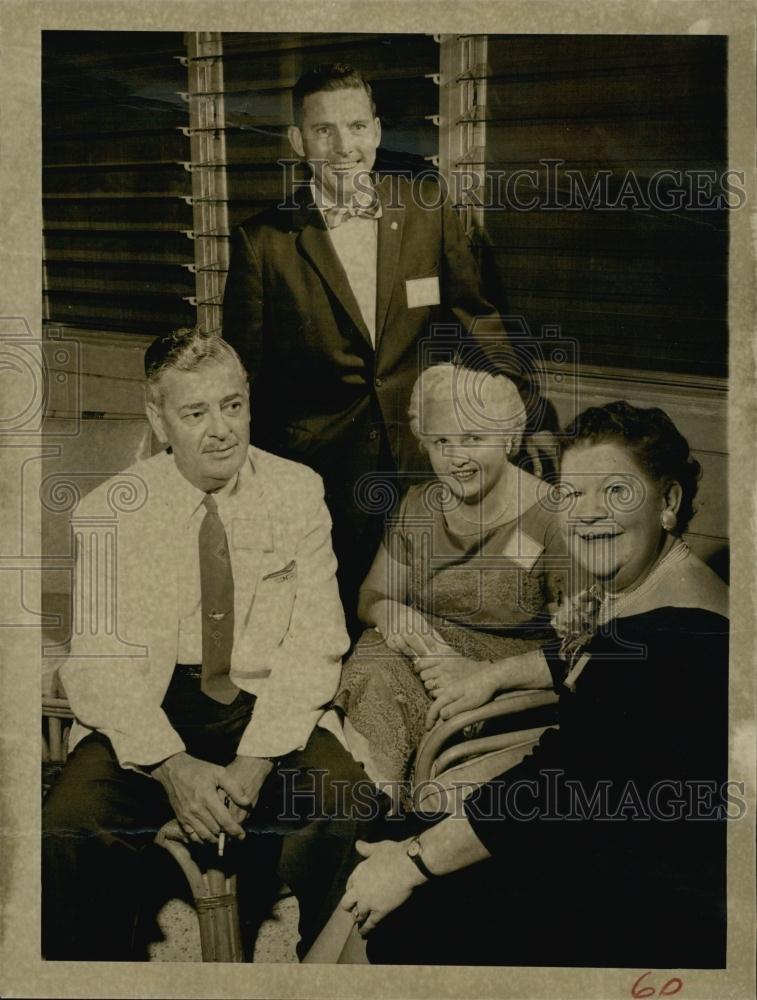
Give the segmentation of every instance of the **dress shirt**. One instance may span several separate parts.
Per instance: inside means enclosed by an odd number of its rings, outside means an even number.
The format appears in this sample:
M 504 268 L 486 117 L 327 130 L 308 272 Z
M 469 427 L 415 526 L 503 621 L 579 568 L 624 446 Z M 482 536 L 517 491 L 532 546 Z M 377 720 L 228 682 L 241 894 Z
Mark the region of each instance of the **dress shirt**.
M 341 658 L 348 645 L 336 582 L 330 523 L 320 480 L 311 470 L 251 447 L 237 478 L 217 494 L 218 511 L 229 538 L 235 597 L 235 627 L 230 676 L 238 688 L 256 696 L 254 717 L 239 741 L 240 756 L 279 758 L 304 747 L 337 688 Z M 142 483 L 145 501 L 118 515 L 117 633 L 104 653 L 101 630 L 73 630 L 70 654 L 61 668 L 61 678 L 77 721 L 71 736 L 71 746 L 93 729 L 110 739 L 122 767 L 143 768 L 186 748 L 160 706 L 178 661 L 201 661 L 201 637 L 198 535 L 204 516 L 203 493 L 186 482 L 171 455 L 164 452 L 132 465 L 124 474 Z M 76 600 L 86 601 L 92 589 L 90 566 L 97 557 L 96 536 L 81 531 L 75 572 Z M 111 494 L 116 478 L 106 481 L 81 500 L 75 517 L 101 518 L 113 510 Z
M 352 217 L 344 220 L 339 226 L 328 230 L 334 248 L 343 267 L 372 341 L 375 348 L 376 324 L 377 254 L 378 238 L 378 223 L 376 219 Z M 311 182 L 314 201 L 321 212 L 336 204 Z M 362 203 L 363 199 L 355 198 Z

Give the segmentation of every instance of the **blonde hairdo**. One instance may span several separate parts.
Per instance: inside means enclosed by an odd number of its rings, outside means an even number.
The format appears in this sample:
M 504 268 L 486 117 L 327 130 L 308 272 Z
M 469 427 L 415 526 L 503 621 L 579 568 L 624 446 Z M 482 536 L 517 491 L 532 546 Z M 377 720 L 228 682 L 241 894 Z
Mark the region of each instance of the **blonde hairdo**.
M 411 430 L 420 442 L 425 435 L 423 412 L 431 400 L 449 400 L 462 422 L 461 428 L 474 428 L 486 434 L 505 436 L 513 442 L 508 450 L 511 455 L 519 449 L 526 422 L 526 412 L 516 385 L 508 377 L 449 363 L 443 363 L 428 368 L 419 376 L 413 388 L 408 412 Z

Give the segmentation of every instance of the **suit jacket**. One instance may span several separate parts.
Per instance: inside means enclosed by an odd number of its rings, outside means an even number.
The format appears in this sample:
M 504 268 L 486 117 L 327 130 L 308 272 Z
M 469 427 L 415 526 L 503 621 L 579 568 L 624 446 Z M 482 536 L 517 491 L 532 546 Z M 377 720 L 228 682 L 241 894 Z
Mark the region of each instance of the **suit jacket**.
M 339 680 L 341 658 L 348 645 L 335 577 L 336 563 L 330 541 L 331 524 L 320 479 L 304 467 L 251 447 L 249 519 L 235 517 L 228 534 L 234 580 L 235 616 L 231 676 L 237 685 L 255 694 L 254 717 L 242 737 L 238 753 L 251 756 L 278 756 L 304 746 Z M 91 569 L 99 554 L 95 526 L 112 513 L 120 479 L 132 486 L 133 502 L 122 503 L 117 516 L 115 547 L 115 621 L 109 633 L 107 620 L 94 629 L 75 627 L 69 656 L 60 673 L 79 725 L 74 741 L 93 728 L 108 736 L 123 767 L 153 764 L 185 748 L 160 707 L 178 658 L 179 589 L 172 548 L 181 544 L 187 521 L 176 514 L 177 482 L 182 478 L 171 455 L 165 452 L 137 464 L 101 485 L 80 503 L 72 521 L 77 543 L 75 609 L 85 608 L 95 592 L 108 598 L 103 579 L 93 583 Z
M 353 483 L 378 468 L 382 430 L 385 426 L 393 459 L 400 471 L 427 468 L 409 431 L 407 413 L 411 390 L 420 371 L 430 363 L 449 360 L 462 345 L 483 362 L 484 356 L 512 374 L 520 371 L 497 312 L 481 297 L 478 271 L 459 220 L 440 182 L 428 177 L 414 181 L 386 175 L 375 186 L 384 211 L 378 222 L 376 340 L 375 349 L 320 212 L 311 202 L 310 186 L 303 186 L 287 208 L 272 208 L 243 223 L 232 235 L 231 258 L 224 299 L 224 337 L 237 349 L 252 379 L 253 440 L 277 453 L 308 463 L 324 477 L 329 498 L 340 494 L 349 508 Z M 407 281 L 430 279 L 414 288 L 409 301 Z

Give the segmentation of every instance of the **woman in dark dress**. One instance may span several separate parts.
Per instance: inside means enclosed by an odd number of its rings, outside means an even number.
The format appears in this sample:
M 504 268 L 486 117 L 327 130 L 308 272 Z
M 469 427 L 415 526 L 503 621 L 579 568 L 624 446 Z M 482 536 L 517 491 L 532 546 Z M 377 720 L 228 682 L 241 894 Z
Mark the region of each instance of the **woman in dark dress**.
M 680 536 L 690 520 L 699 468 L 682 436 L 661 409 L 644 410 L 619 402 L 585 411 L 566 432 L 561 472 L 560 500 L 570 550 L 597 582 L 561 608 L 555 623 L 563 641 L 544 648 L 541 670 L 549 672 L 560 695 L 560 727 L 546 732 L 533 754 L 506 774 L 474 791 L 460 812 L 432 825 L 407 821 L 415 836 L 358 846 L 365 859 L 351 875 L 343 903 L 367 934 L 370 961 L 385 963 L 717 968 L 725 966 L 725 851 L 728 660 L 727 588 L 688 548 Z M 445 717 L 486 702 L 507 680 L 494 667 L 448 689 L 431 712 Z

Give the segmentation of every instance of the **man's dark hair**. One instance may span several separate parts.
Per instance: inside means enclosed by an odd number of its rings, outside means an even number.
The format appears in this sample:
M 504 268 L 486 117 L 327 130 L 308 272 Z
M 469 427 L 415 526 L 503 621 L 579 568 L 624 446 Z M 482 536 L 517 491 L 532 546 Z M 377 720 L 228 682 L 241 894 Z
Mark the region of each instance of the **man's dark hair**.
M 371 87 L 361 72 L 352 66 L 344 63 L 323 63 L 304 72 L 299 78 L 292 91 L 293 118 L 298 127 L 302 124 L 304 99 L 308 96 L 323 91 L 331 91 L 345 89 L 364 89 L 370 101 L 373 115 L 375 116 L 376 110 Z

